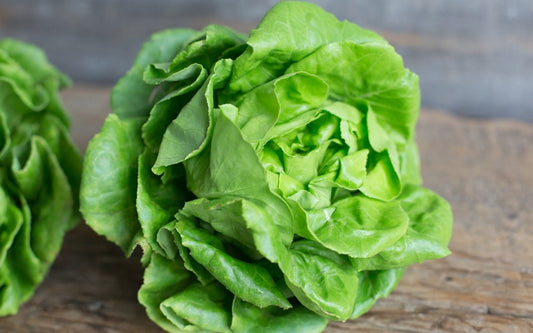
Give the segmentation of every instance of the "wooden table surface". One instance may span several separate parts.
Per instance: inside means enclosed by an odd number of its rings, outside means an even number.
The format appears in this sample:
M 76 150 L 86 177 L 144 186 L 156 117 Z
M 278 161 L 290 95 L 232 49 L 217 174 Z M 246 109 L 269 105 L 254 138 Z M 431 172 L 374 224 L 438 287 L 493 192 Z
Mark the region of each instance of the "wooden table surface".
M 409 267 L 399 285 L 389 298 L 380 300 L 369 312 L 357 320 L 344 323 L 330 323 L 326 332 L 516 332 L 533 332 L 533 125 L 509 120 L 478 120 L 458 117 L 441 112 L 422 110 L 417 135 L 421 155 L 422 171 L 426 186 L 442 195 L 451 203 L 454 214 L 453 236 L 450 246 L 453 253 L 445 259 L 427 262 Z M 95 234 L 83 223 L 66 236 L 63 249 L 47 278 L 30 301 L 23 306 L 17 315 L 0 319 L 0 332 L 162 332 L 147 317 L 142 306 L 137 302 L 136 293 L 142 281 L 142 271 L 137 254 L 126 260 L 118 248 Z M 72 132 L 76 143 L 84 150 L 88 141 L 99 129 L 108 111 L 108 88 L 82 86 L 67 91 L 62 95 L 73 116 Z

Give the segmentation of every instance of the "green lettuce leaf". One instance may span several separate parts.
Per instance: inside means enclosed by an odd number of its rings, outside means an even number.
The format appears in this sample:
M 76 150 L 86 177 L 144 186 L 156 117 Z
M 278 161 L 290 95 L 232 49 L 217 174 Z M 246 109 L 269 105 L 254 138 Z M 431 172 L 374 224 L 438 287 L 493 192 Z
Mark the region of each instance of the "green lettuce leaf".
M 307 309 L 300 305 L 288 310 L 281 310 L 273 308 L 261 309 L 235 297 L 232 308 L 233 318 L 231 328 L 234 332 L 257 332 L 262 330 L 270 332 L 301 332 L 303 333 L 322 332 L 327 324 L 327 320 L 311 312 Z
M 112 113 L 106 120 L 101 131 L 88 145 L 85 157 L 82 184 L 80 209 L 86 221 L 94 230 L 120 246 L 125 252 L 131 252 L 137 244 L 137 234 L 141 231 L 137 216 L 136 203 L 138 158 L 142 151 L 142 140 L 140 136 L 141 120 L 134 118 L 122 120 Z
M 392 268 L 403 267 L 426 260 L 441 258 L 450 254 L 447 244 L 450 242 L 452 227 L 452 214 L 450 206 L 445 200 L 429 190 L 418 186 L 411 185 L 405 188 L 402 194 L 399 198 L 401 206 L 409 217 L 409 226 L 404 236 L 391 246 L 384 249 L 373 257 L 352 259 L 354 265 L 359 270 L 378 270 Z
M 81 218 L 78 211 L 82 161 L 81 156 L 71 140 L 68 131 L 70 119 L 59 98 L 59 90 L 69 84 L 69 79 L 50 64 L 41 50 L 34 46 L 10 39 L 1 39 L 0 44 L 0 316 L 16 313 L 21 305 L 30 298 L 45 276 L 60 250 L 65 233 L 76 225 Z
M 117 83 L 112 96 L 113 112 L 88 147 L 82 183 L 81 209 L 89 225 L 130 254 L 137 244 L 144 249 L 145 278 L 138 297 L 152 320 L 169 332 L 195 331 L 232 332 L 321 332 L 330 320 L 344 321 L 357 318 L 398 285 L 406 265 L 447 255 L 452 219 L 448 203 L 422 186 L 414 132 L 420 105 L 418 77 L 403 65 L 402 59 L 383 38 L 352 23 L 338 20 L 317 6 L 303 2 L 283 1 L 274 6 L 248 38 L 225 27 L 210 25 L 201 31 L 169 30 L 157 34 L 144 45 L 132 69 Z

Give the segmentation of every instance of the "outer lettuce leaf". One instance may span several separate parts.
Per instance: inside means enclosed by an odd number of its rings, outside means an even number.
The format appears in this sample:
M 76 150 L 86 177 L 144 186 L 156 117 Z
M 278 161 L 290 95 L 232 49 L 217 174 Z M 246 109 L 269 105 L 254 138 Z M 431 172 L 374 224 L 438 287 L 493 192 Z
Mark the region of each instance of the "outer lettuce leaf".
M 32 225 L 31 242 L 34 253 L 42 262 L 51 263 L 59 252 L 64 234 L 71 226 L 71 217 L 73 213 L 73 198 L 69 183 L 57 160 L 48 147 L 46 142 L 40 137 L 34 136 L 31 143 L 31 155 L 22 171 L 13 170 L 14 177 L 21 190 L 21 194 L 26 198 L 31 211 Z M 28 179 L 39 180 L 36 186 L 31 186 L 37 190 L 29 195 L 20 184 L 28 184 Z M 42 179 L 38 176 L 42 172 Z
M 311 4 L 300 2 L 287 2 L 275 6 L 266 14 L 257 28 L 250 33 L 250 37 L 247 42 L 248 48 L 241 57 L 237 60 L 234 73 L 230 82 L 229 88 L 233 91 L 241 93 L 246 92 L 257 86 L 277 77 L 292 63 L 300 60 L 312 53 L 322 46 L 338 41 L 349 40 L 362 44 L 372 43 L 381 44 L 387 44 L 382 38 L 375 33 L 361 28 L 348 22 L 339 22 L 334 16 Z
M 346 257 L 324 248 L 312 241 L 302 240 L 293 243 L 291 249 L 286 256 L 280 257 L 280 267 L 284 274 L 286 282 L 293 293 L 304 306 L 324 317 L 335 320 L 345 320 L 349 318 L 355 305 L 355 300 L 357 293 L 358 276 L 355 270 Z
M 162 250 L 157 241 L 158 232 L 171 221 L 174 220 L 174 216 L 182 206 L 176 204 L 184 201 L 191 195 L 185 190 L 184 179 L 184 170 L 175 170 L 176 177 L 164 182 L 150 171 L 156 157 L 149 150 L 145 150 L 143 154 L 139 156 L 137 179 L 137 190 L 136 205 L 137 213 L 144 237 L 152 249 L 161 253 Z
M 202 330 L 220 332 L 230 332 L 231 313 L 225 309 L 225 299 L 228 295 L 226 291 L 220 286 L 215 284 L 204 287 L 199 284 L 193 284 L 181 292 L 172 296 L 161 303 L 161 310 L 170 321 L 175 325 L 186 330 Z
M 301 305 L 289 310 L 281 310 L 272 308 L 266 309 L 261 309 L 243 301 L 235 297 L 232 308 L 233 318 L 231 328 L 234 332 L 257 332 L 262 330 L 270 332 L 303 332 L 301 333 L 321 332 L 327 324 L 327 320 L 311 312 Z
M 142 120 L 133 118 L 122 120 L 112 113 L 107 119 L 101 131 L 89 144 L 86 151 L 81 194 L 81 210 L 87 223 L 98 233 L 106 236 L 106 238 L 120 246 L 126 253 L 131 253 L 136 245 L 136 237 L 140 230 L 136 207 L 137 177 L 137 164 L 138 158 L 142 151 L 142 141 L 140 135 Z
M 170 332 L 180 332 L 179 328 L 171 321 L 167 318 L 160 308 L 160 304 L 166 299 L 170 297 L 177 292 L 183 290 L 192 283 L 192 276 L 184 267 L 180 261 L 169 260 L 162 256 L 155 253 L 151 253 L 149 263 L 144 273 L 144 281 L 143 285 L 139 291 L 138 296 L 140 303 L 145 306 L 149 317 L 156 322 L 163 328 Z
M 164 172 L 164 167 L 176 164 L 197 154 L 204 146 L 208 135 L 208 131 L 213 110 L 212 81 L 208 79 L 191 100 L 181 111 L 177 118 L 172 121 L 165 131 L 154 167 L 155 173 L 160 174 Z
M 82 158 L 68 135 L 69 117 L 60 100 L 58 90 L 69 84 L 68 78 L 49 64 L 43 52 L 35 47 L 12 39 L 2 39 L 0 43 L 0 316 L 16 313 L 21 304 L 30 298 L 52 264 L 60 249 L 65 233 L 76 225 L 80 218 L 78 211 L 78 199 Z
M 278 228 L 269 217 L 267 211 L 248 201 L 239 200 L 239 209 L 243 217 L 240 225 L 244 224 L 252 233 L 257 250 L 270 261 L 277 264 L 289 287 L 297 298 L 310 309 L 323 315 L 335 318 L 347 319 L 353 309 L 357 288 L 357 271 L 353 268 L 348 259 L 313 242 L 305 241 L 300 241 L 293 243 L 290 249 L 282 243 Z M 215 226 L 217 222 L 210 219 L 212 215 L 203 220 Z M 340 293 L 330 293 L 331 287 Z M 217 208 L 224 211 L 220 203 Z M 216 264 L 211 259 L 208 264 Z M 224 208 L 233 209 L 232 205 Z M 229 214 L 221 212 L 220 216 Z M 241 277 L 238 281 L 245 283 Z M 257 286 L 251 290 L 258 290 Z M 322 277 L 317 280 L 318 274 Z M 185 206 L 186 211 L 190 210 Z
M 237 246 L 241 246 L 248 253 L 256 251 L 252 232 L 248 229 L 246 220 L 247 216 L 247 201 L 241 198 L 230 197 L 226 197 L 221 199 L 213 199 L 211 200 L 204 198 L 188 201 L 183 208 L 183 213 L 209 223 L 211 227 L 222 235 L 231 239 L 233 244 Z M 264 213 L 264 211 L 259 212 Z
M 166 89 L 161 88 L 160 93 L 163 97 L 159 99 L 150 112 L 150 116 L 143 126 L 143 131 L 142 135 L 146 145 L 154 152 L 158 151 L 164 134 L 160 128 L 166 128 L 177 116 L 179 112 L 190 100 L 190 95 L 194 94 L 197 89 L 204 83 L 208 75 L 207 70 L 201 66 L 191 65 L 178 72 L 173 75 L 174 84 L 172 85 L 174 90 L 166 91 L 169 87 Z
M 0 282 L 2 285 L 2 289 L 0 293 L 0 313 L 4 315 L 16 313 L 21 304 L 31 297 L 36 287 L 43 279 L 50 265 L 40 261 L 32 249 L 31 238 L 32 231 L 30 226 L 31 216 L 28 205 L 25 201 L 21 201 L 22 211 L 15 212 L 12 208 L 11 216 L 11 220 L 15 220 L 20 227 L 16 235 L 9 244 L 9 248 L 0 268 Z
M 352 259 L 354 265 L 359 270 L 377 270 L 390 268 L 403 267 L 426 260 L 440 258 L 451 254 L 446 245 L 450 242 L 452 227 L 452 214 L 450 206 L 445 200 L 429 190 L 418 186 L 407 186 L 399 198 L 402 207 L 409 216 L 409 226 L 406 233 L 399 241 L 372 257 Z
M 404 268 L 395 268 L 397 269 L 379 270 L 360 271 L 359 278 L 358 293 L 356 299 L 356 304 L 350 318 L 355 319 L 368 311 L 379 298 L 387 297 L 390 293 L 398 284 L 404 272 Z
M 217 237 L 208 232 L 194 226 L 192 222 L 182 219 L 176 225 L 182 244 L 189 249 L 191 256 L 216 278 L 218 281 L 239 298 L 254 304 L 262 308 L 270 306 L 276 306 L 284 308 L 290 308 L 291 306 L 277 286 L 267 270 L 262 266 L 236 259 L 225 253 L 223 245 Z
M 335 202 L 332 206 L 325 209 L 309 211 L 307 229 L 303 231 L 304 235 L 337 252 L 356 258 L 367 258 L 379 253 L 389 246 L 393 245 L 404 235 L 407 230 L 409 218 L 398 202 L 382 202 L 362 196 L 351 196 Z
M 171 30 L 155 35 L 143 48 L 131 71 L 117 84 L 112 97 L 113 112 L 88 148 L 81 193 L 82 210 L 90 226 L 130 253 L 138 243 L 143 247 L 146 273 L 138 298 L 154 321 L 167 331 L 268 332 L 320 332 L 329 320 L 353 320 L 368 310 L 378 298 L 387 296 L 398 283 L 406 265 L 447 255 L 452 213 L 443 199 L 420 186 L 421 180 L 414 133 L 420 100 L 417 76 L 404 67 L 401 58 L 384 39 L 349 22 L 341 22 L 315 5 L 284 0 L 272 8 L 248 39 L 224 27 L 212 25 L 201 31 Z
M 11 201 L 7 193 L 0 187 L 0 226 L 2 226 L 0 234 L 0 262 L 4 262 L 9 249 L 23 223 L 23 217 L 21 211 Z
M 140 117 L 147 117 L 152 106 L 150 97 L 154 89 L 152 85 L 146 85 L 143 79 L 144 68 L 151 63 L 158 63 L 171 61 L 175 54 L 181 51 L 186 41 L 194 35 L 195 31 L 187 29 L 170 29 L 154 34 L 151 38 L 143 47 L 137 56 L 133 66 L 124 77 L 119 80 L 113 90 L 111 98 L 111 105 L 115 114 L 121 118 Z
M 175 222 L 170 222 L 168 225 L 160 229 L 157 237 L 157 241 L 160 247 L 163 249 L 165 257 L 172 260 L 181 259 L 185 268 L 196 276 L 197 280 L 204 286 L 211 283 L 216 279 L 208 272 L 209 271 L 193 258 L 189 250 L 182 244 L 181 237 L 175 226 Z

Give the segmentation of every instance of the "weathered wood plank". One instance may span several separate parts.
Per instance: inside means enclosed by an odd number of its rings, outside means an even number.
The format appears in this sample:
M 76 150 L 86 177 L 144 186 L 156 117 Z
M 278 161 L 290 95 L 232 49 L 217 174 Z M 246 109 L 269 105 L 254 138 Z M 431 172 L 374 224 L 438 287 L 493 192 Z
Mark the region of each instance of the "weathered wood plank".
M 331 323 L 325 332 L 334 333 L 358 331 L 372 332 L 533 332 L 533 215 L 531 200 L 533 196 L 533 144 L 533 125 L 510 121 L 483 121 L 453 116 L 445 113 L 423 110 L 417 132 L 424 178 L 426 185 L 450 200 L 455 216 L 454 231 L 451 244 L 453 254 L 445 259 L 414 265 L 408 268 L 398 288 L 386 299 L 380 300 L 372 310 L 357 320 L 344 323 Z M 22 307 L 18 315 L 0 319 L 0 332 L 162 332 L 150 322 L 135 297 L 142 280 L 142 270 L 137 257 L 125 259 L 119 249 L 96 235 L 87 226 L 80 226 L 67 236 L 64 247 L 50 274 L 31 301 Z M 108 111 L 108 88 L 82 87 L 69 90 L 63 94 L 67 106 L 73 113 L 73 133 L 77 144 L 85 148 L 88 139 L 99 129 Z

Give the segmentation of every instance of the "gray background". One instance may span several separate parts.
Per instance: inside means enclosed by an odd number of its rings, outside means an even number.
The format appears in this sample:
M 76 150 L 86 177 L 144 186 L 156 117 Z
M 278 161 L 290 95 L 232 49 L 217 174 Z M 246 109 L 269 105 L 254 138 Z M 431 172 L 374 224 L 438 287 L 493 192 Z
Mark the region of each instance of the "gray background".
M 533 121 L 533 19 L 533 0 L 317 0 L 313 1 L 342 19 L 347 19 L 367 28 L 376 30 L 387 38 L 404 57 L 405 64 L 420 75 L 423 106 L 471 116 L 516 118 Z M 244 32 L 253 28 L 268 9 L 278 1 L 208 0 L 0 0 L 0 37 L 13 37 L 36 44 L 44 49 L 53 63 L 72 77 L 77 83 L 112 84 L 129 68 L 142 43 L 155 31 L 171 27 L 191 27 L 199 29 L 210 23 L 224 24 Z

